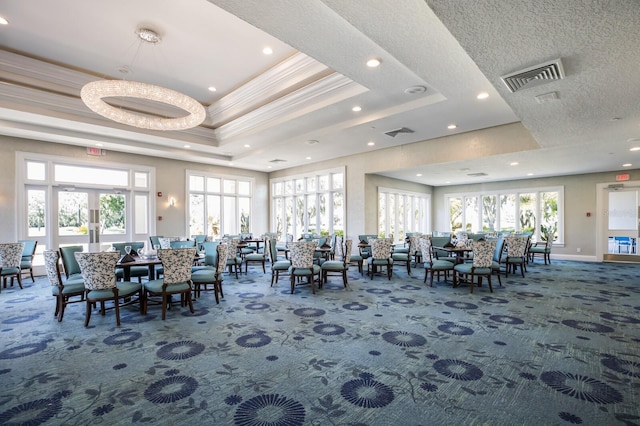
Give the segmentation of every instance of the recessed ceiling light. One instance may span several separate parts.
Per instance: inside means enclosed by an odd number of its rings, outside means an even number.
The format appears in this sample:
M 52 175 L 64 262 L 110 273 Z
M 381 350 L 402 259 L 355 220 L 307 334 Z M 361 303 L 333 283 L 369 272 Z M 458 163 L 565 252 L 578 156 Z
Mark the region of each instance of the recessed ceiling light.
M 352 111 L 357 112 L 359 112 L 363 109 L 359 106 L 354 106 L 352 109 Z
M 532 176 L 535 174 L 533 173 L 528 173 L 527 176 Z
M 212 92 L 216 92 L 217 90 L 214 86 L 210 86 L 209 88 L 208 86 L 208 90 Z
M 268 169 L 272 169 L 272 166 L 267 166 Z
M 421 173 L 417 173 L 416 176 L 418 177 L 422 177 L 422 174 Z
M 311 160 L 311 157 L 309 156 L 305 158 L 307 159 L 305 160 Z
M 0 25 L 8 25 L 8 20 L 3 17 L 0 16 Z
M 511 166 L 515 166 L 519 164 L 518 162 L 511 162 L 510 164 Z
M 457 127 L 457 125 L 453 124 L 451 124 L 446 127 L 451 130 L 458 128 Z
M 477 99 L 481 100 L 486 99 L 490 96 L 489 95 L 487 92 L 482 92 L 477 95 Z
M 183 148 L 188 149 L 192 147 L 189 145 L 184 145 Z
M 307 140 L 305 143 L 308 145 L 315 145 L 319 144 L 319 141 L 317 140 L 313 140 L 313 139 L 311 140 Z
M 244 146 L 245 148 L 249 148 L 252 146 L 248 144 L 245 144 Z
M 96 143 L 95 145 L 99 147 L 105 146 L 101 143 Z
M 228 164 L 229 166 L 233 166 L 234 163 L 233 162 L 229 162 Z
M 264 47 L 262 51 L 263 53 L 263 54 L 267 55 L 271 55 L 273 52 L 273 50 L 269 47 L 265 47 L 265 49 Z
M 630 167 L 633 165 L 630 163 L 626 163 L 621 166 L 623 167 Z
M 379 66 L 381 62 L 380 60 L 376 58 L 372 58 L 367 61 L 366 64 L 369 67 L 374 68 Z
M 640 146 L 636 146 L 638 147 L 633 147 L 628 150 L 632 151 L 640 151 Z
M 449 184 L 452 182 L 450 181 L 445 181 L 445 184 Z
M 371 141 L 366 144 L 369 146 L 374 146 L 375 144 L 375 142 Z

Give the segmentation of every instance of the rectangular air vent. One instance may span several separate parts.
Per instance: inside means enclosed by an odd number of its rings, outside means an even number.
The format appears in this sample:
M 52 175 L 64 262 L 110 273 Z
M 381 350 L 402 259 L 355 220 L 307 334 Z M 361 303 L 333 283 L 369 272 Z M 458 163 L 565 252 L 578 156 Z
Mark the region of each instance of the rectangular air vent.
M 482 172 L 478 172 L 476 173 L 471 173 L 466 175 L 472 177 L 476 177 L 489 176 L 486 173 Z
M 274 159 L 269 161 L 271 163 L 278 163 L 285 162 L 288 160 L 278 159 Z
M 524 69 L 501 77 L 501 78 L 505 84 L 512 93 L 524 88 L 528 88 L 552 81 L 563 79 L 565 76 L 562 64 L 561 59 L 557 59 L 552 61 Z
M 415 132 L 411 129 L 404 127 L 402 127 L 402 128 L 386 132 L 384 133 L 387 135 L 391 137 L 395 137 L 399 134 L 403 133 L 408 134 L 413 133 Z

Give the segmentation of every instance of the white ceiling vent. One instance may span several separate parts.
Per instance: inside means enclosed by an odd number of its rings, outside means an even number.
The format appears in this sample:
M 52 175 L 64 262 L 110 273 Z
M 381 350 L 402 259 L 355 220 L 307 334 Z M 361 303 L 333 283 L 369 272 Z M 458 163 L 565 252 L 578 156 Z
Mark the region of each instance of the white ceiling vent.
M 473 173 L 467 174 L 467 176 L 474 177 L 479 177 L 488 176 L 487 173 L 481 172 L 476 172 L 478 173 Z
M 512 93 L 525 88 L 529 88 L 552 81 L 563 79 L 565 76 L 562 64 L 561 59 L 557 59 L 552 61 L 538 65 L 503 76 L 501 78 L 505 84 Z
M 271 163 L 280 163 L 285 162 L 288 160 L 280 159 L 275 159 L 268 161 Z
M 391 137 L 395 137 L 399 134 L 403 133 L 406 134 L 414 133 L 415 132 L 411 129 L 404 127 L 402 127 L 402 128 L 386 132 L 384 133 L 387 135 Z

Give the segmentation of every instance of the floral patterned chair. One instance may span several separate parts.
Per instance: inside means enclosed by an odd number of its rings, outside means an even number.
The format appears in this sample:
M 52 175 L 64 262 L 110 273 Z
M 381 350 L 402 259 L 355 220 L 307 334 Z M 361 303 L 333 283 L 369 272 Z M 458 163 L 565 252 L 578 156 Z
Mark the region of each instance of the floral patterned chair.
M 454 267 L 453 263 L 449 261 L 434 259 L 432 255 L 432 250 L 431 239 L 427 238 L 419 238 L 419 244 L 421 253 L 424 260 L 423 265 L 425 271 L 423 283 L 426 283 L 427 277 L 430 273 L 430 287 L 433 287 L 434 274 L 437 274 L 439 281 L 441 273 L 444 273 L 445 281 L 449 271 L 453 271 Z
M 85 295 L 85 288 L 83 279 L 79 278 L 63 281 L 61 276 L 59 251 L 53 250 L 46 250 L 43 254 L 47 276 L 51 285 L 52 294 L 56 299 L 56 305 L 54 315 L 58 319 L 58 323 L 62 321 L 65 309 L 68 304 L 83 302 Z M 79 297 L 79 300 L 71 300 L 75 297 Z
M 343 246 L 342 238 L 338 236 L 335 243 L 336 253 L 341 260 L 329 260 L 322 263 L 321 268 L 322 276 L 321 285 L 327 282 L 327 277 L 329 273 L 340 273 L 342 277 L 345 289 L 347 286 L 347 273 L 350 265 L 351 259 L 352 240 L 346 240 Z
M 95 253 L 75 252 L 74 256 L 79 265 L 84 282 L 86 293 L 86 307 L 85 328 L 89 325 L 92 308 L 96 303 L 100 303 L 100 313 L 104 316 L 106 311 L 105 302 L 112 301 L 115 312 L 117 326 L 120 326 L 120 307 L 130 304 L 136 301 L 140 302 L 141 310 L 143 305 L 142 301 L 143 297 L 142 287 L 140 283 L 125 282 L 117 282 L 115 270 L 120 256 L 120 252 L 101 252 Z M 139 295 L 137 299 L 132 298 L 136 293 Z
M 454 287 L 458 287 L 459 279 L 465 278 L 470 285 L 470 291 L 472 294 L 476 276 L 478 279 L 478 287 L 481 287 L 483 277 L 486 277 L 490 291 L 493 292 L 491 280 L 492 272 L 492 266 L 493 258 L 496 246 L 496 241 L 472 241 L 473 259 L 471 263 L 461 263 L 454 266 Z
M 300 241 L 290 243 L 289 245 L 291 265 L 289 268 L 289 272 L 291 279 L 291 295 L 294 292 L 296 280 L 306 276 L 307 277 L 312 289 L 312 293 L 315 294 L 315 277 L 317 276 L 320 282 L 321 267 L 314 263 L 314 253 L 318 243 L 314 241 Z
M 24 243 L 20 242 L 21 243 L 4 243 L 0 244 L 0 276 L 3 282 L 3 286 L 6 287 L 6 282 L 7 278 L 11 278 L 13 284 L 13 279 L 16 278 L 21 289 L 22 289 L 21 266 L 22 255 L 24 248 Z
M 542 256 L 544 261 L 544 265 L 551 264 L 550 258 L 551 250 L 555 236 L 554 232 L 550 232 L 545 234 L 543 241 L 536 242 L 529 248 L 528 252 L 529 256 L 529 260 L 533 263 L 535 255 L 537 254 Z
M 238 278 L 238 274 L 239 270 L 241 271 L 242 262 L 242 258 L 238 254 L 238 245 L 240 240 L 235 238 L 223 240 L 228 247 L 227 254 L 226 266 L 229 270 L 230 273 L 236 272 L 235 273 L 236 280 Z
M 528 245 L 529 237 L 527 236 L 508 236 L 504 238 L 506 247 L 506 256 L 504 261 L 505 265 L 505 276 L 508 277 L 508 273 L 512 269 L 515 274 L 518 266 L 520 267 L 522 277 L 525 277 L 526 250 Z
M 224 297 L 222 289 L 223 274 L 226 268 L 227 253 L 228 245 L 217 243 L 219 242 L 206 242 L 201 244 L 205 250 L 205 266 L 201 267 L 192 267 L 191 281 L 192 279 L 194 298 L 199 297 L 203 286 L 205 291 L 210 290 L 207 288 L 208 284 L 213 285 L 214 296 L 216 300 L 216 304 L 219 304 L 219 299 Z M 210 253 L 215 251 L 215 256 Z
M 387 269 L 387 275 L 389 280 L 391 279 L 394 261 L 392 257 L 391 248 L 393 242 L 392 238 L 372 238 L 368 240 L 371 247 L 371 257 L 367 258 L 368 267 L 368 271 L 372 280 L 379 266 L 381 268 L 383 267 Z
M 164 271 L 163 278 L 144 282 L 143 314 L 147 314 L 147 308 L 149 297 L 157 296 L 161 297 L 162 313 L 162 320 L 165 320 L 167 308 L 171 301 L 171 296 L 175 294 L 179 294 L 181 298 L 181 306 L 188 305 L 192 314 L 195 312 L 193 307 L 192 294 L 192 282 L 191 278 L 193 262 L 195 257 L 196 251 L 195 247 L 189 248 L 162 249 L 158 250 L 158 256 L 162 263 Z

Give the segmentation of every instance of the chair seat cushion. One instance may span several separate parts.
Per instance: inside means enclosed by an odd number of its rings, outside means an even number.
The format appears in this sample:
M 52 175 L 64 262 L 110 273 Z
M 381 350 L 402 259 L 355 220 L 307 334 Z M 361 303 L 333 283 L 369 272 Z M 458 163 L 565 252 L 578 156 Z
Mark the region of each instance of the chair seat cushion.
M 216 269 L 200 269 L 200 270 L 193 272 L 191 276 L 192 282 L 197 283 L 210 283 L 216 281 Z
M 424 267 L 428 269 L 436 270 L 452 270 L 454 266 L 452 262 L 441 260 L 434 259 L 430 268 L 429 269 L 429 264 L 428 262 L 424 264 Z
M 132 295 L 140 290 L 142 286 L 140 283 L 130 282 L 118 282 L 117 284 L 118 292 L 120 297 Z
M 254 261 L 264 261 L 265 259 L 265 258 L 264 254 L 253 253 L 253 251 L 251 254 L 248 254 L 245 256 L 245 260 Z
M 16 267 L 10 267 L 8 268 L 2 268 L 1 274 L 0 275 L 4 276 L 5 275 L 12 275 L 19 274 L 20 272 L 20 268 Z
M 398 248 L 394 248 L 393 251 L 394 254 L 399 253 L 409 253 L 409 248 L 401 247 L 396 247 Z
M 30 269 L 32 266 L 32 262 L 29 258 L 29 260 L 21 260 L 20 267 L 22 269 Z
M 294 268 L 291 265 L 288 269 L 289 273 L 295 275 L 308 275 L 315 274 L 313 275 L 319 274 L 321 270 L 320 266 L 314 264 L 312 268 L 295 268 L 295 272 L 292 272 Z
M 192 274 L 198 271 L 203 271 L 201 270 L 208 271 L 214 271 L 214 273 L 216 269 L 214 266 L 206 265 L 200 265 L 198 266 L 193 266 L 192 269 Z
M 84 278 L 83 278 L 81 273 L 73 273 L 75 274 L 70 274 L 66 281 L 66 282 L 79 281 L 83 282 Z
M 85 292 L 84 282 L 74 282 L 72 283 L 66 282 L 63 288 L 62 295 L 75 294 L 79 294 Z M 51 286 L 52 288 L 52 295 L 55 296 L 59 295 L 60 291 L 59 287 L 55 286 Z
M 393 260 L 402 261 L 406 261 L 410 260 L 410 256 L 408 252 L 403 253 L 401 252 L 393 252 L 392 254 L 392 258 Z
M 279 260 L 281 261 L 277 261 L 272 264 L 272 269 L 277 270 L 288 270 L 291 265 L 291 262 L 286 260 Z
M 146 290 L 152 293 L 162 293 L 162 288 L 164 283 L 164 279 L 159 279 L 155 280 L 151 280 L 143 284 Z M 187 291 L 191 288 L 189 282 L 181 282 L 168 285 L 166 289 L 167 293 L 175 293 Z
M 454 269 L 455 271 L 467 274 L 471 274 L 472 272 L 473 265 L 470 263 L 465 263 L 461 264 L 455 265 Z M 493 269 L 489 268 L 475 268 L 474 273 L 478 275 L 486 275 L 491 273 Z
M 326 261 L 321 265 L 321 269 L 323 270 L 332 271 L 342 271 L 348 269 L 348 265 L 346 267 L 342 261 L 337 261 L 333 260 L 335 261 Z
M 543 254 L 549 252 L 550 252 L 550 250 L 544 247 L 531 247 L 529 250 L 530 253 L 538 253 Z
M 507 263 L 522 263 L 525 261 L 524 257 L 508 257 L 507 259 Z
M 227 259 L 226 261 L 226 265 L 231 265 L 240 264 L 242 263 L 242 259 L 239 257 L 237 256 L 233 259 Z
M 378 259 L 368 258 L 367 260 L 370 265 L 393 265 L 393 258 L 385 259 Z
M 363 257 L 360 255 L 351 255 L 350 258 L 351 262 L 359 262 L 363 261 Z

